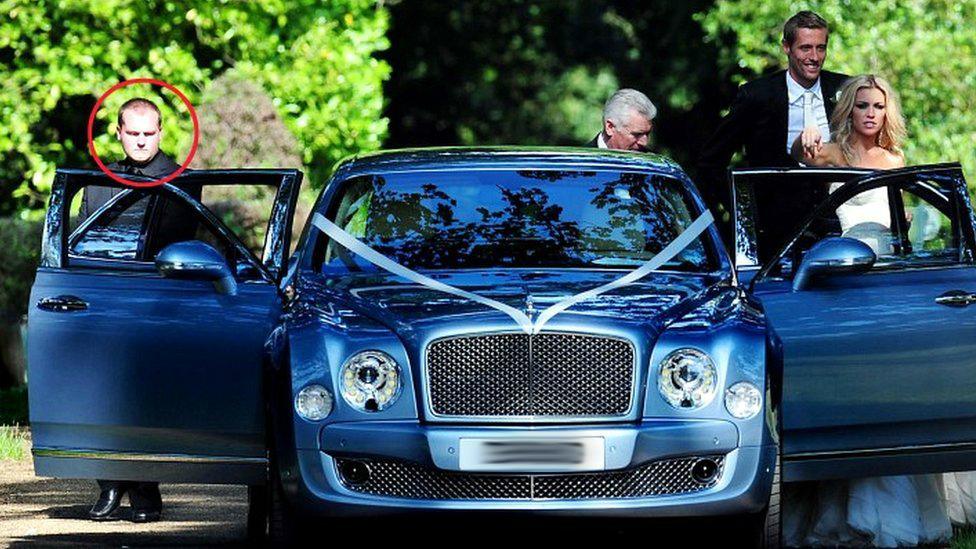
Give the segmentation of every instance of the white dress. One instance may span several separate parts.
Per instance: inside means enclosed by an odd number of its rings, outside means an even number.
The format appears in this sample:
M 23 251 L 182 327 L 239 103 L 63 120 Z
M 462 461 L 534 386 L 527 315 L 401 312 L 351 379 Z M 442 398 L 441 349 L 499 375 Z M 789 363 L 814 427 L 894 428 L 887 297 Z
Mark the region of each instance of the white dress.
M 949 517 L 951 504 L 947 498 L 945 479 L 948 475 L 929 474 L 923 475 L 877 477 L 801 484 L 795 487 L 788 485 L 784 488 L 783 517 L 784 540 L 787 546 L 805 547 L 908 547 L 916 545 L 948 542 L 952 536 L 952 524 Z M 973 502 L 971 496 L 969 502 L 971 511 Z
M 882 187 L 863 192 L 856 195 L 838 207 L 836 212 L 841 224 L 842 236 L 858 239 L 870 246 L 878 256 L 889 255 L 894 251 L 891 242 L 891 219 L 887 189 Z M 835 183 L 830 186 L 831 193 L 841 186 L 841 183 Z

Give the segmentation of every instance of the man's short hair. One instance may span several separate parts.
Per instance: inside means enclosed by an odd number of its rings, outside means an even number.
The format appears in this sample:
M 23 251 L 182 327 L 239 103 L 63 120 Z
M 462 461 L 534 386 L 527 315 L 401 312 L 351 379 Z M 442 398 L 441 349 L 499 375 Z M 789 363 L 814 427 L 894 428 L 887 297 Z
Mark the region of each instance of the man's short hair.
M 620 126 L 624 124 L 625 118 L 629 116 L 631 111 L 633 111 L 649 120 L 653 120 L 657 113 L 657 108 L 646 95 L 637 90 L 624 88 L 617 91 L 609 98 L 605 104 L 603 112 L 603 118 L 604 124 L 609 120 L 616 126 Z
M 119 109 L 117 121 L 119 127 L 123 127 L 123 115 L 126 111 L 133 110 L 152 110 L 157 114 L 158 120 L 158 127 L 161 128 L 162 122 L 161 113 L 156 104 L 149 100 L 141 97 L 136 97 L 125 102 Z
M 805 10 L 797 13 L 788 19 L 784 25 L 783 32 L 783 42 L 788 46 L 792 46 L 796 38 L 798 28 L 817 29 L 825 29 L 829 32 L 828 22 L 815 12 Z

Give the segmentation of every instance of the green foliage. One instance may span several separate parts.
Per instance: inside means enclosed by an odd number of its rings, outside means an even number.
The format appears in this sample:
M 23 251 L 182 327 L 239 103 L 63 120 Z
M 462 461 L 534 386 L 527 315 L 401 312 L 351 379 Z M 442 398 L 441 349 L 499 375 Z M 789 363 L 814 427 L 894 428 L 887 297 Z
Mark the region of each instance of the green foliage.
M 26 221 L 15 218 L 0 218 L 0 321 L 18 318 L 27 313 L 27 305 L 34 274 L 37 267 L 41 243 L 42 223 L 35 221 Z
M 7 460 L 11 460 L 15 461 L 23 459 L 27 456 L 26 445 L 27 447 L 25 432 L 18 428 L 4 425 L 0 425 L 0 461 Z
M 525 145 L 583 145 L 600 131 L 603 102 L 619 87 L 633 87 L 645 92 L 660 109 L 655 125 L 653 150 L 671 154 L 687 164 L 697 155 L 697 146 L 713 126 L 708 116 L 715 117 L 720 108 L 714 48 L 702 45 L 703 31 L 691 15 L 710 8 L 714 0 L 635 2 L 628 0 L 485 0 L 449 3 L 401 2 L 391 5 L 392 21 L 389 34 L 394 47 L 386 54 L 394 70 L 388 86 L 391 146 L 516 144 Z
M 826 68 L 850 74 L 875 73 L 886 77 L 899 92 L 909 132 L 905 150 L 908 163 L 917 164 L 958 160 L 963 163 L 972 184 L 976 184 L 976 157 L 973 152 L 976 141 L 976 35 L 971 28 L 976 16 L 976 0 L 826 0 L 813 6 L 831 25 L 830 44 Z M 722 0 L 699 19 L 711 40 L 718 44 L 727 43 L 721 50 L 721 65 L 741 81 L 786 64 L 780 45 L 783 23 L 794 12 L 811 6 L 787 0 L 756 2 L 749 0 Z
M 378 148 L 387 128 L 382 115 L 382 83 L 389 73 L 388 65 L 372 56 L 386 47 L 387 11 L 370 0 L 236 2 L 231 0 L 153 1 L 117 0 L 0 0 L 0 77 L 5 82 L 0 97 L 0 214 L 26 208 L 37 216 L 50 189 L 54 168 L 61 165 L 93 166 L 86 150 L 85 126 L 95 99 L 116 82 L 135 77 L 153 77 L 174 84 L 196 104 L 207 84 L 230 67 L 265 90 L 304 151 L 302 159 L 313 183 L 320 185 L 336 160 L 349 154 Z M 181 102 L 172 93 L 139 84 L 112 95 L 99 112 L 95 132 L 97 150 L 106 162 L 122 155 L 113 135 L 118 104 L 136 94 L 158 99 L 164 114 L 164 149 L 178 159 L 186 158 L 193 128 Z
M 232 68 L 212 81 L 202 95 L 202 101 L 197 108 L 201 127 L 201 143 L 190 167 L 197 169 L 237 167 L 303 168 L 301 148 L 293 133 L 286 127 L 271 98 L 261 87 Z

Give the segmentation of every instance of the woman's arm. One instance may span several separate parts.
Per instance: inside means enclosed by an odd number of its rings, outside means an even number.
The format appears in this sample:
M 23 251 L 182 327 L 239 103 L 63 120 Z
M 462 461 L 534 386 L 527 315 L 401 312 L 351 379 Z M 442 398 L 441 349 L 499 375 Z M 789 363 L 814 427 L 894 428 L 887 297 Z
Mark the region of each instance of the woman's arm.
M 822 143 L 822 136 L 818 127 L 809 127 L 804 129 L 794 142 L 791 148 L 791 155 L 799 162 L 807 166 L 825 167 L 832 166 L 846 166 L 839 146 L 833 143 Z

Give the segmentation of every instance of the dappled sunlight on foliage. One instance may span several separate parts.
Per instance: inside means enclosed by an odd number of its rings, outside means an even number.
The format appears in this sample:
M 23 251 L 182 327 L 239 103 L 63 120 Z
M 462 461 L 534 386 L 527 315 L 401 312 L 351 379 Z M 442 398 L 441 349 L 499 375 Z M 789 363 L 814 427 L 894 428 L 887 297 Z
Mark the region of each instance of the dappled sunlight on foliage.
M 154 77 L 178 87 L 197 105 L 209 82 L 231 68 L 267 92 L 287 127 L 295 134 L 312 183 L 320 186 L 336 161 L 349 154 L 379 148 L 387 128 L 382 115 L 382 83 L 389 73 L 388 65 L 372 56 L 386 47 L 387 10 L 370 0 L 233 2 L 222 0 L 198 0 L 189 2 L 113 0 L 86 2 L 67 0 L 0 0 L 0 68 L 5 84 L 0 95 L 0 215 L 20 210 L 23 215 L 40 215 L 57 166 L 94 167 L 86 149 L 85 131 L 88 115 L 98 96 L 118 81 L 136 77 Z M 97 151 L 107 162 L 122 154 L 113 135 L 118 104 L 137 94 L 160 100 L 164 123 L 163 149 L 179 160 L 187 155 L 193 127 L 180 101 L 172 95 L 140 84 L 113 95 L 100 112 L 95 129 Z
M 899 93 L 909 132 L 905 153 L 909 165 L 961 160 L 969 178 L 971 190 L 976 182 L 976 156 L 972 153 L 976 138 L 976 36 L 971 27 L 976 17 L 976 0 L 949 2 L 938 0 L 828 0 L 812 6 L 831 24 L 829 52 L 825 68 L 850 74 L 876 73 L 888 79 Z M 712 42 L 730 44 L 722 48 L 721 63 L 726 71 L 743 81 L 755 75 L 786 65 L 780 44 L 783 22 L 794 12 L 808 7 L 785 0 L 758 2 L 748 0 L 721 1 L 700 19 Z M 731 34 L 736 40 L 721 40 Z

